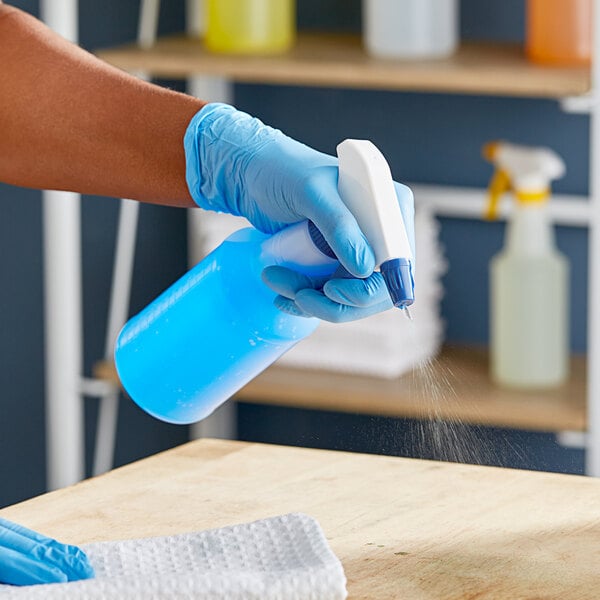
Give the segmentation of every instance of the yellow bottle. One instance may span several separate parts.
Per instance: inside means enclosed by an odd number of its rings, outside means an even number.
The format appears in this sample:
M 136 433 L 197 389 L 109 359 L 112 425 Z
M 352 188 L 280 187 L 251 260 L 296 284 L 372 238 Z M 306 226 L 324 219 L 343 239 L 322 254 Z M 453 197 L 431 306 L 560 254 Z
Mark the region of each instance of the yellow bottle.
M 206 0 L 206 19 L 207 27 L 205 39 L 206 46 L 211 52 L 239 54 L 268 54 L 285 52 L 293 45 L 295 38 L 295 29 L 296 13 L 295 0 Z
M 547 215 L 547 202 L 550 196 L 550 182 L 564 174 L 564 164 L 561 158 L 549 149 L 524 147 L 505 143 L 489 144 L 486 150 L 487 157 L 498 167 L 490 188 L 490 219 L 495 216 L 497 200 L 504 191 L 513 191 L 517 204 L 508 224 L 504 249 L 492 259 L 490 267 L 491 333 L 491 374 L 494 382 L 505 387 L 525 389 L 540 389 L 556 387 L 564 383 L 568 375 L 569 337 L 568 314 L 569 271 L 567 259 L 556 249 L 553 226 Z

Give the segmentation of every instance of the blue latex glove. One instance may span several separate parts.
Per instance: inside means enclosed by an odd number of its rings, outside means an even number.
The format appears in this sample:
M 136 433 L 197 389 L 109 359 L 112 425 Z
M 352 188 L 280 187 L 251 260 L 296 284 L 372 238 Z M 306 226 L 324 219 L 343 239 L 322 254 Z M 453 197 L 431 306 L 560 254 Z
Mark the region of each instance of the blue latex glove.
M 312 316 L 332 322 L 344 322 L 361 319 L 392 308 L 393 304 L 382 275 L 377 271 L 365 278 L 355 278 L 342 266 L 330 277 L 310 277 L 284 267 L 273 266 L 264 269 L 262 276 L 264 282 L 279 295 L 275 300 L 276 306 L 282 311 L 300 316 Z M 412 193 L 409 188 L 401 184 L 394 182 L 401 210 L 413 252 L 415 256 L 414 235 L 414 214 Z
M 50 583 L 58 583 L 93 578 L 94 572 L 84 552 L 75 546 L 62 544 L 52 539 L 4 519 L 0 518 L 0 583 L 16 585 L 26 585 Z
M 372 250 L 353 216 L 343 203 L 337 191 L 338 159 L 310 148 L 265 125 L 259 120 L 224 104 L 208 104 L 193 117 L 185 134 L 186 176 L 188 187 L 195 202 L 204 209 L 224 212 L 244 217 L 259 230 L 270 234 L 289 224 L 306 219 L 312 220 L 329 244 L 344 268 L 348 279 L 335 278 L 323 287 L 324 281 L 310 279 L 289 270 L 276 267 L 265 269 L 263 280 L 279 294 L 276 303 L 281 310 L 305 316 L 313 316 L 332 321 L 346 321 L 364 317 L 391 307 L 380 275 L 373 272 L 375 261 Z M 414 247 L 414 219 L 412 195 L 409 189 L 398 184 L 397 191 L 409 238 Z

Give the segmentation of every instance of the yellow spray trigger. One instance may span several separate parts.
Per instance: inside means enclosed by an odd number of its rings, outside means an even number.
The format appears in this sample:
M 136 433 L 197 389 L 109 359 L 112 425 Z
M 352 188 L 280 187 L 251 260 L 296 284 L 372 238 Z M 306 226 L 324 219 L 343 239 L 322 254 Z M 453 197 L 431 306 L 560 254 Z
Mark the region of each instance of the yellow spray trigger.
M 485 220 L 496 220 L 498 216 L 499 201 L 503 194 L 511 190 L 512 186 L 511 180 L 508 172 L 503 169 L 497 169 L 492 176 L 488 189 L 488 201 L 485 216 Z
M 484 158 L 495 166 L 496 170 L 491 179 L 488 188 L 488 200 L 485 218 L 489 220 L 494 220 L 498 217 L 500 197 L 507 192 L 513 192 L 518 203 L 531 205 L 540 204 L 549 199 L 551 191 L 550 186 L 552 181 L 559 178 L 564 174 L 565 168 L 564 162 L 555 152 L 548 148 L 522 146 L 501 141 L 494 141 L 484 145 L 482 151 Z

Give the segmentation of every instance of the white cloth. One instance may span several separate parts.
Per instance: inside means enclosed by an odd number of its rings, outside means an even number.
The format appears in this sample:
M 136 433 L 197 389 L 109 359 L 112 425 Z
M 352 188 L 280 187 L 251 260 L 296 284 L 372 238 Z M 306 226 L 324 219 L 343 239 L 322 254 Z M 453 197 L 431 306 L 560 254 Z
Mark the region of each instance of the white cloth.
M 163 537 L 124 541 L 95 543 L 83 546 L 96 572 L 96 579 L 70 583 L 17 587 L 0 585 L 0 600 L 44 599 L 95 600 L 103 599 L 178 600 L 182 599 L 207 600 L 339 600 L 346 598 L 346 581 L 342 565 L 331 550 L 317 521 L 305 514 L 289 514 L 245 524 L 200 532 Z

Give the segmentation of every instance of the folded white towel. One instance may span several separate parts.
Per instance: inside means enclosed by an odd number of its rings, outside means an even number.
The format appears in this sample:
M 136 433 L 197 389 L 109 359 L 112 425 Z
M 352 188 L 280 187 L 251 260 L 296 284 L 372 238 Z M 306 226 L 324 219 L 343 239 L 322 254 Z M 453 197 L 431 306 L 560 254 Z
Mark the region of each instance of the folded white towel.
M 95 543 L 83 546 L 96 572 L 96 579 L 70 583 L 19 587 L 0 585 L 0 600 L 48 599 L 99 600 L 123 599 L 163 600 L 341 600 L 346 598 L 346 580 L 341 563 L 331 550 L 317 521 L 305 514 L 290 514 L 245 524 L 206 531 L 172 536 L 124 541 Z

